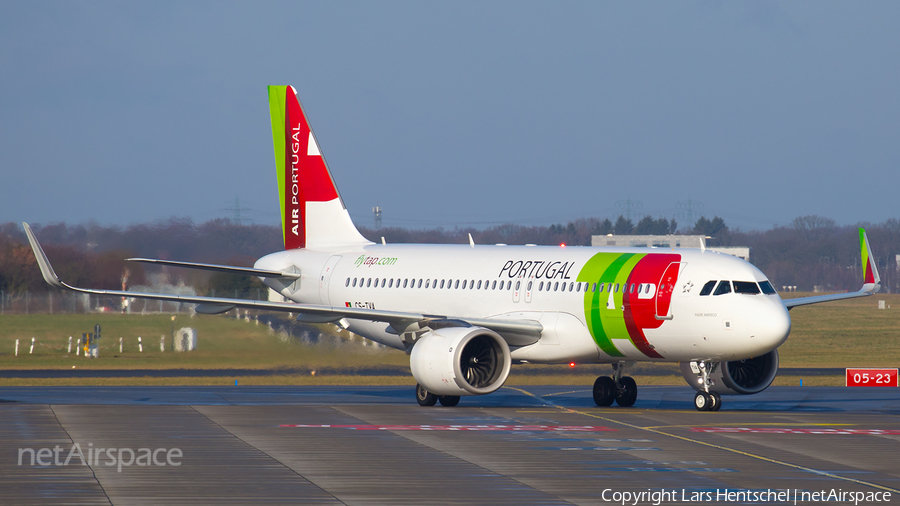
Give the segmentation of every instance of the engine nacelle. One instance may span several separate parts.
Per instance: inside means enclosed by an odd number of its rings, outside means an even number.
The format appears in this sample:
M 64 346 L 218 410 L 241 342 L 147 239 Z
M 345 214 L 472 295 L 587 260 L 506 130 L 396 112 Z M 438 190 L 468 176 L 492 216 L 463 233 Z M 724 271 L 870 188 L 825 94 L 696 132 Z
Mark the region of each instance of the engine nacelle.
M 717 392 L 722 395 L 745 395 L 758 393 L 766 389 L 773 381 L 776 376 L 779 363 L 777 348 L 766 354 L 753 358 L 720 363 L 715 372 L 710 375 L 712 383 L 710 390 Z M 683 376 L 689 385 L 696 390 L 700 391 L 701 374 L 693 372 L 690 363 L 682 362 L 680 367 Z
M 480 327 L 450 327 L 428 332 L 417 340 L 411 351 L 410 364 L 411 371 L 416 381 L 429 392 L 438 395 L 449 395 L 453 396 L 489 394 L 500 388 L 508 377 L 511 365 L 511 355 L 507 343 L 494 331 Z

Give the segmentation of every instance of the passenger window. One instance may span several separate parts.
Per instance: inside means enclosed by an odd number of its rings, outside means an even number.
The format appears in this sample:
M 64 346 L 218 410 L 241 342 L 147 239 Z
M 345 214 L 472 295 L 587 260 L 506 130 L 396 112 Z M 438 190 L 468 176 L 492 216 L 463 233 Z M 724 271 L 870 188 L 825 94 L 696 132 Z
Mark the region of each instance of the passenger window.
M 724 281 L 720 281 L 713 295 L 719 295 L 731 293 L 732 291 L 730 282 L 726 280 L 722 280 Z
M 716 282 L 716 280 L 711 280 L 706 283 L 702 288 L 699 295 L 702 296 L 708 296 L 712 291 L 715 286 Z
M 463 280 L 462 287 L 463 291 L 465 289 L 467 284 L 467 280 Z
M 539 287 L 538 291 L 543 291 L 544 287 L 544 283 L 542 280 L 539 285 Z
M 576 292 L 580 292 L 581 290 L 581 283 L 578 283 L 576 287 Z
M 558 287 L 559 283 L 557 282 L 555 282 L 554 285 L 554 289 L 552 290 L 557 291 L 558 291 Z
M 492 283 L 492 290 L 496 290 L 497 281 L 495 279 Z
M 423 280 L 421 279 L 418 280 L 417 288 L 422 288 Z M 427 289 L 427 284 L 426 287 Z
M 733 281 L 734 289 L 735 293 L 748 294 L 759 294 L 760 290 L 758 286 L 755 282 L 739 281 Z
M 381 283 L 381 287 L 384 288 L 387 280 L 386 278 L 383 278 Z
M 763 293 L 767 295 L 771 295 L 776 294 L 776 291 L 768 280 L 765 281 L 761 282 L 760 281 L 759 285 Z
M 371 283 L 372 279 L 370 278 L 368 278 L 366 282 L 366 287 L 371 287 Z
M 349 277 L 348 277 L 345 284 L 345 287 L 349 287 L 350 283 L 350 281 L 351 281 Z
M 574 282 L 570 282 L 568 291 L 570 291 L 570 292 L 574 290 Z
M 518 291 L 520 289 L 521 283 L 520 281 L 516 281 L 515 288 L 516 286 L 516 291 Z
M 456 280 L 454 283 L 454 289 L 458 289 L 459 287 L 459 280 Z
M 531 281 L 529 281 L 526 288 L 528 292 L 529 290 L 529 293 L 532 289 L 533 282 Z
M 614 292 L 617 293 L 618 293 L 619 287 L 619 285 L 620 284 L 616 283 L 614 288 Z
M 375 278 L 374 283 L 374 287 L 376 288 L 378 287 L 379 279 L 377 278 Z

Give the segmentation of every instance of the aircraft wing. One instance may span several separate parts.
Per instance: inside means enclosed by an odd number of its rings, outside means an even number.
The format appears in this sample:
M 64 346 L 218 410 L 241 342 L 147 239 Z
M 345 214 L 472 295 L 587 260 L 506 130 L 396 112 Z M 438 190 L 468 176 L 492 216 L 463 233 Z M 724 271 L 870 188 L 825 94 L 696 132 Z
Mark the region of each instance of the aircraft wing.
M 61 281 L 28 224 L 22 223 L 44 279 L 50 285 L 58 288 L 91 294 L 197 304 L 197 313 L 216 314 L 238 308 L 297 313 L 304 315 L 303 320 L 312 323 L 337 322 L 344 318 L 386 322 L 400 334 L 410 328 L 420 329 L 430 326 L 450 326 L 469 325 L 485 327 L 498 332 L 510 345 L 521 346 L 534 343 L 540 338 L 543 327 L 539 322 L 532 320 L 510 320 L 486 318 L 471 318 L 358 308 L 338 307 L 288 302 L 277 302 L 230 298 L 196 296 L 84 288 L 74 287 Z M 160 261 L 154 263 L 180 264 L 174 262 Z M 180 266 L 194 266 L 198 264 L 188 264 Z M 279 276 L 283 273 L 273 273 Z
M 874 258 L 870 253 L 871 251 L 865 230 L 861 227 L 859 231 L 863 278 L 863 284 L 860 290 L 856 292 L 830 294 L 817 296 L 803 297 L 783 300 L 784 304 L 789 310 L 798 306 L 841 300 L 868 296 L 878 292 L 880 289 L 880 277 L 875 264 Z

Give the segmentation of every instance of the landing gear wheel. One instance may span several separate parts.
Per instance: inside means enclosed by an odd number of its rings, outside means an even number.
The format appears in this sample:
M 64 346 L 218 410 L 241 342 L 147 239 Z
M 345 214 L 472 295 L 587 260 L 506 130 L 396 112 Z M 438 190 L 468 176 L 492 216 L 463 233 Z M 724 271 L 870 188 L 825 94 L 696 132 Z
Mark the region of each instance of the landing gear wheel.
M 603 407 L 611 405 L 615 399 L 616 387 L 615 382 L 609 376 L 600 376 L 595 382 L 593 388 L 593 398 L 595 403 L 599 406 Z
M 447 407 L 453 407 L 458 405 L 460 401 L 460 396 L 440 396 L 438 399 L 441 405 Z
M 708 411 L 717 411 L 721 408 L 722 402 L 720 394 L 716 392 L 712 392 L 709 394 L 711 399 L 711 404 Z
M 419 405 L 424 406 L 434 406 L 438 400 L 437 396 L 433 394 L 428 392 L 425 388 L 418 384 L 416 386 L 416 399 Z
M 624 407 L 630 407 L 635 403 L 637 396 L 637 386 L 633 378 L 625 376 L 621 378 L 619 382 L 619 386 L 615 391 L 615 400 L 618 405 Z
M 704 392 L 697 392 L 694 400 L 695 408 L 699 411 L 706 411 L 710 410 L 712 402 L 710 395 Z

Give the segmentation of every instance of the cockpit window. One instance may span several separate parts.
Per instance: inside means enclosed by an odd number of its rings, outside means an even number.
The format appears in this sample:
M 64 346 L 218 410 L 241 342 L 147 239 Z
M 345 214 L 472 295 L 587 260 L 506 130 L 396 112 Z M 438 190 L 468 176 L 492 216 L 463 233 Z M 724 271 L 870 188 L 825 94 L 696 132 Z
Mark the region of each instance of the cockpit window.
M 701 297 L 702 296 L 708 296 L 712 291 L 715 286 L 716 282 L 716 280 L 711 280 L 706 283 L 702 288 L 700 292 Z
M 733 281 L 735 293 L 748 294 L 759 294 L 760 290 L 758 286 L 755 282 L 739 281 Z
M 769 295 L 776 294 L 776 291 L 768 280 L 759 283 L 759 285 L 761 289 L 764 294 Z
M 724 281 L 720 281 L 713 295 L 719 295 L 731 293 L 732 291 L 730 282 L 726 280 L 722 280 Z

